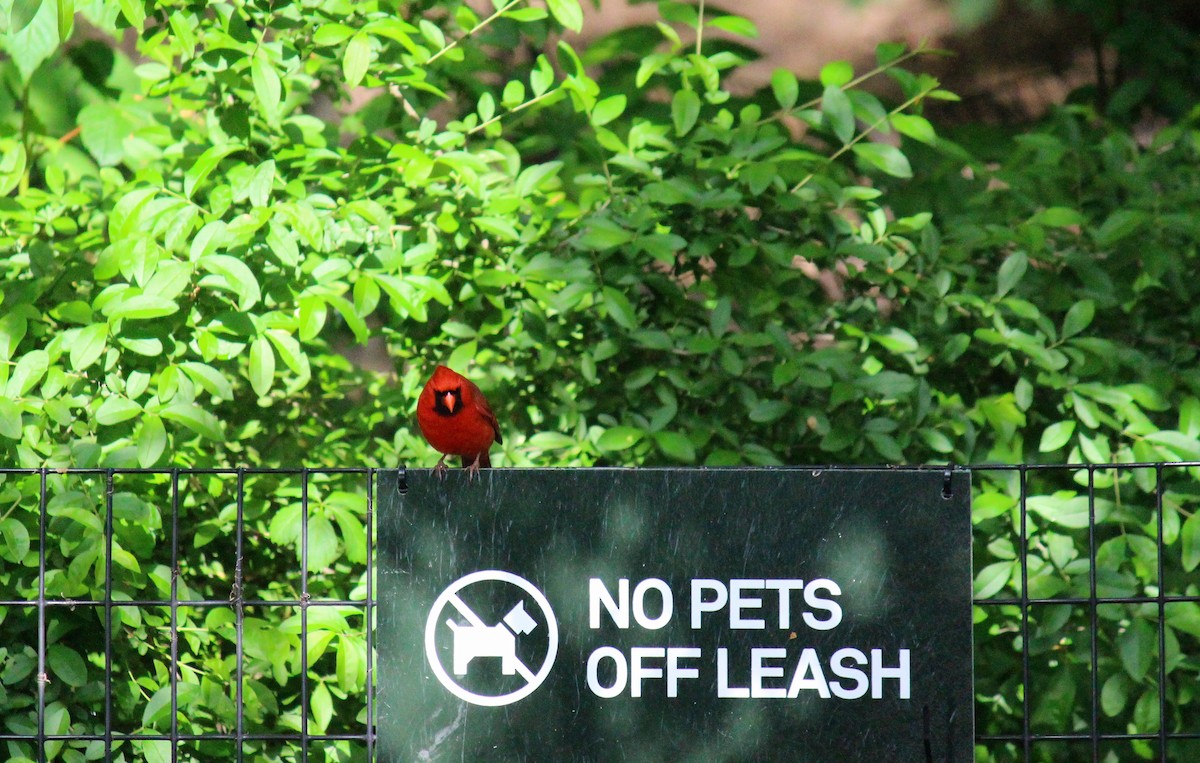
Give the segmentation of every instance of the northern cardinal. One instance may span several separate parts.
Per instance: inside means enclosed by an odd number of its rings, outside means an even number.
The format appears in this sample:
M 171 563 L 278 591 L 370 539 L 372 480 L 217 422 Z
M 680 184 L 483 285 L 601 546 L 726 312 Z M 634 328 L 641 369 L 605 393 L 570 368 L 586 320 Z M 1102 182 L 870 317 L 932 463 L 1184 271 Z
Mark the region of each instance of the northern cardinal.
M 435 473 L 442 475 L 446 471 L 445 460 L 450 455 L 461 456 L 463 466 L 473 475 L 481 468 L 490 468 L 489 448 L 493 442 L 503 442 L 496 418 L 480 389 L 468 379 L 445 366 L 438 365 L 419 397 L 417 408 L 417 420 L 422 433 L 432 447 L 443 454 L 435 468 Z

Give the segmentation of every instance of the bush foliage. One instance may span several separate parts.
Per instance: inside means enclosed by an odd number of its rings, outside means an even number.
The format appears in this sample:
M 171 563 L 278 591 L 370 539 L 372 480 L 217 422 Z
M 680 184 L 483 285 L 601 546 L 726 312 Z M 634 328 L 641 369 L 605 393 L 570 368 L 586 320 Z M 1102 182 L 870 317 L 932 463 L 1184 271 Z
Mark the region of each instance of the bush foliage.
M 1018 497 L 1029 495 L 1029 586 L 1032 597 L 1086 596 L 1091 588 L 1087 495 L 1097 496 L 1097 590 L 1108 596 L 1198 592 L 1189 577 L 1200 564 L 1197 470 L 1116 469 L 1115 464 L 1200 459 L 1200 380 L 1177 371 L 1196 366 L 1198 143 L 1194 112 L 1145 143 L 1078 106 L 1015 138 L 948 141 L 922 113 L 928 99 L 953 99 L 918 68 L 926 50 L 883 44 L 869 72 L 833 61 L 811 83 L 779 70 L 759 92 L 732 93 L 728 76 L 754 57 L 746 18 L 663 1 L 658 25 L 620 30 L 577 51 L 563 36 L 583 23 L 577 0 L 498 4 L 486 14 L 459 2 L 212 3 L 60 0 L 1 4 L 0 115 L 0 464 L 12 467 L 353 467 L 432 464 L 410 416 L 418 390 L 436 361 L 464 370 L 485 388 L 505 430 L 498 465 L 1088 462 L 1073 482 L 993 472 L 975 481 L 977 596 L 1015 596 L 1021 587 Z M 360 481 L 334 476 L 215 474 L 171 490 L 169 473 L 107 484 L 104 475 L 50 474 L 46 595 L 66 599 L 158 600 L 171 593 L 173 545 L 181 558 L 180 599 L 223 600 L 241 574 L 251 599 L 357 601 L 364 597 L 366 499 Z M 366 646 L 362 608 L 337 606 L 309 609 L 310 644 L 302 648 L 297 610 L 247 611 L 247 724 L 259 731 L 300 729 L 300 675 L 306 676 L 313 733 L 361 728 Z M 1105 721 L 1138 733 L 1195 725 L 1200 608 L 1192 602 L 1166 609 L 1170 717 L 1158 718 L 1156 607 L 1100 607 Z M 1030 650 L 1048 685 L 1033 699 L 1035 731 L 1072 731 L 1089 722 L 1090 643 L 1076 607 L 1050 604 L 1033 613 Z M 234 724 L 231 607 L 181 611 L 180 731 L 197 733 Z M 47 729 L 95 734 L 105 660 L 90 610 L 51 612 Z M 128 731 L 169 729 L 164 608 L 117 607 L 117 712 Z M 980 733 L 1020 732 L 1020 610 L 1016 606 L 979 615 Z M 37 597 L 39 475 L 0 476 L 0 599 Z M 36 616 L 7 608 L 0 699 L 7 729 L 26 734 L 35 720 Z M 106 591 L 106 496 L 113 496 L 112 583 Z M 53 756 L 85 760 L 96 750 L 83 742 L 54 747 Z M 309 537 L 308 578 L 296 572 L 300 533 Z M 362 753 L 347 742 L 321 754 L 349 759 Z M 170 533 L 170 496 L 178 494 L 180 534 Z M 994 744 L 979 759 L 1011 760 L 1012 750 Z M 297 755 L 263 743 L 265 760 Z M 1158 580 L 1157 539 L 1162 526 L 1164 580 Z M 13 742 L 13 759 L 36 756 Z

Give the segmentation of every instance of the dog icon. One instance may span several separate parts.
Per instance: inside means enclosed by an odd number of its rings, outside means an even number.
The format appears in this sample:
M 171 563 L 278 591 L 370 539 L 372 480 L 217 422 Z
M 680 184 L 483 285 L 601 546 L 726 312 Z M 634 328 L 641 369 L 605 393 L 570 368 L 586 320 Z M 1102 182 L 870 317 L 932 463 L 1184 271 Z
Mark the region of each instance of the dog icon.
M 528 634 L 536 628 L 536 622 L 524 609 L 524 602 L 520 602 L 505 615 L 502 622 L 493 626 L 481 625 L 461 625 L 448 618 L 445 622 L 453 632 L 453 671 L 455 675 L 466 675 L 471 661 L 477 657 L 500 657 L 503 675 L 512 675 L 518 671 L 519 659 L 516 653 L 516 635 Z

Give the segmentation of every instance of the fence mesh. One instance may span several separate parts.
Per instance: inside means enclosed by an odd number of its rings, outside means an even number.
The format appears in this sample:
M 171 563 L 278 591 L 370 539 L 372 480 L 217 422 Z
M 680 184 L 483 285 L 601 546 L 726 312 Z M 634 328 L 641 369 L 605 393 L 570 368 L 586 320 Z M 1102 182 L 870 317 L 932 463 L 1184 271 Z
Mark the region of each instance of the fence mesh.
M 355 469 L 0 469 L 0 740 L 10 761 L 89 760 L 208 761 L 212 760 L 375 761 L 374 646 L 375 469 Z M 973 467 L 975 547 L 976 744 L 978 761 L 1200 761 L 1200 503 L 1200 463 Z

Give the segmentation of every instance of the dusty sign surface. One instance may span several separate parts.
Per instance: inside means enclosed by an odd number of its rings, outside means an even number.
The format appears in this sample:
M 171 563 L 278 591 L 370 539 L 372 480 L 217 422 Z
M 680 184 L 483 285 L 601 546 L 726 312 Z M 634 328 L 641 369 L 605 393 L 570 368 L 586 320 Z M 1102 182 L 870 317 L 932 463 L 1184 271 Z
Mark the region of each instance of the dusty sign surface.
M 973 742 L 969 474 L 931 471 L 771 469 L 512 470 L 485 471 L 474 483 L 455 471 L 442 483 L 425 470 L 409 470 L 401 493 L 396 472 L 382 473 L 378 490 L 379 607 L 377 624 L 379 749 L 383 760 L 774 761 L 971 761 Z

